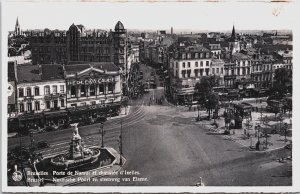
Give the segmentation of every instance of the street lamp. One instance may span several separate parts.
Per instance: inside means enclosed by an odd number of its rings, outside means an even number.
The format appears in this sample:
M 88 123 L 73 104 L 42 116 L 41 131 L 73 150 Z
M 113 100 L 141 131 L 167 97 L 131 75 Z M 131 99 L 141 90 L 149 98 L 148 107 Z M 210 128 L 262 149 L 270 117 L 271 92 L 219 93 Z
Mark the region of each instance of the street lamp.
M 104 148 L 104 133 L 105 135 L 104 128 L 104 122 L 101 122 L 100 126 L 99 133 L 101 133 L 101 148 Z
M 119 152 L 120 150 L 120 165 L 124 164 L 123 163 L 122 156 L 123 152 L 122 149 L 123 151 L 122 146 L 122 130 L 123 132 L 122 127 L 122 117 L 121 119 L 121 123 L 120 134 L 119 138 L 120 138 L 119 142 L 120 140 L 120 145 L 119 150 L 120 148 Z

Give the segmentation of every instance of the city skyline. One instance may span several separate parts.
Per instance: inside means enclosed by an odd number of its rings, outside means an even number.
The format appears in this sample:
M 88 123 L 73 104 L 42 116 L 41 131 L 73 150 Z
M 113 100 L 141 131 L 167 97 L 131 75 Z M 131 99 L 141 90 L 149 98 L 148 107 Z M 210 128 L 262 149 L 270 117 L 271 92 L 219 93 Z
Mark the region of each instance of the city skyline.
M 115 24 L 119 21 L 123 23 L 126 29 L 133 30 L 147 31 L 156 30 L 163 30 L 170 31 L 172 26 L 175 33 L 185 31 L 230 31 L 234 24 L 237 31 L 250 30 L 289 30 L 293 28 L 292 23 L 293 14 L 295 8 L 294 3 L 262 3 L 259 7 L 254 3 L 216 3 L 193 2 L 185 3 L 163 3 L 137 3 L 133 4 L 129 3 L 51 3 L 27 3 L 23 4 L 7 3 L 7 7 L 11 10 L 8 14 L 3 10 L 4 15 L 9 17 L 4 21 L 4 25 L 10 30 L 14 29 L 17 16 L 22 30 L 33 29 L 43 29 L 47 28 L 52 29 L 67 30 L 72 23 L 84 25 L 87 29 L 102 29 L 106 30 L 113 29 Z M 261 20 L 254 20 L 252 14 L 244 14 L 249 10 L 255 10 L 255 18 L 259 17 Z M 219 13 L 221 17 L 215 17 L 215 13 Z M 89 14 L 76 14 L 80 12 L 84 12 Z M 142 15 L 147 16 L 143 18 L 138 16 Z M 180 15 L 176 12 L 180 9 Z M 38 20 L 35 15 L 39 15 Z M 51 13 L 55 11 L 55 15 Z M 194 18 L 202 18 L 198 20 Z

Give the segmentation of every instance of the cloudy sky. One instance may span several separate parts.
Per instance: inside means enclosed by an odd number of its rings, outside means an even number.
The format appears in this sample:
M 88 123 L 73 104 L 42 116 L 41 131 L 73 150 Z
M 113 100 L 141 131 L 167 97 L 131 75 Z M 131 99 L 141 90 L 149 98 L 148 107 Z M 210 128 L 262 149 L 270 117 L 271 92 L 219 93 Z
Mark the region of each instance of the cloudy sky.
M 200 30 L 231 30 L 233 23 L 237 30 L 241 30 L 256 29 L 260 30 L 275 29 L 293 29 L 292 24 L 296 25 L 296 3 L 273 3 L 251 2 L 241 2 L 239 3 L 231 1 L 218 3 L 198 2 L 159 2 L 154 3 L 144 2 L 117 3 L 91 2 L 78 3 L 62 2 L 43 3 L 39 2 L 34 3 L 30 2 L 25 3 L 7 2 L 2 5 L 3 19 L 3 23 L 9 30 L 13 30 L 18 15 L 21 29 L 41 29 L 45 28 L 54 29 L 67 29 L 73 23 L 78 24 L 82 24 L 87 28 L 112 29 L 119 19 L 127 29 L 138 29 L 142 30 L 147 29 L 155 30 L 160 29 L 169 30 L 173 25 L 174 31 L 183 29 Z

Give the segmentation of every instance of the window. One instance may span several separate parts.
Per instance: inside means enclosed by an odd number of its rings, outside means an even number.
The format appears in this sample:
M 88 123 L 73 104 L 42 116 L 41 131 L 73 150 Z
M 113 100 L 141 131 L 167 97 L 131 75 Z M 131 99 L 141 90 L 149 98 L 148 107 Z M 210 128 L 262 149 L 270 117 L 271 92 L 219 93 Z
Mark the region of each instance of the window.
M 209 61 L 206 61 L 206 66 L 209 66 Z
M 91 104 L 92 105 L 96 105 L 96 101 L 92 101 Z
M 65 92 L 64 89 L 64 85 L 60 85 L 60 93 L 64 93 Z
M 187 70 L 187 77 L 190 78 L 191 70 Z
M 32 96 L 31 93 L 31 88 L 27 88 L 26 90 L 26 94 L 28 97 Z
M 76 96 L 76 87 L 75 86 L 71 86 L 71 98 L 77 97 Z
M 19 110 L 20 112 L 24 112 L 24 104 L 20 104 L 19 106 Z
M 57 87 L 58 86 L 54 85 L 52 87 L 52 92 L 53 94 L 57 94 Z
M 80 93 L 81 95 L 79 96 L 84 97 L 86 96 L 86 90 L 85 85 L 81 85 L 80 88 Z
M 203 58 L 203 53 L 200 53 L 200 58 Z
M 206 58 L 209 58 L 210 54 L 208 53 L 206 53 Z
M 113 89 L 114 87 L 113 83 L 108 83 L 108 93 L 113 93 Z
M 176 68 L 178 68 L 178 62 L 176 62 Z
M 203 61 L 200 61 L 200 67 L 203 67 Z
M 215 74 L 215 68 L 212 68 L 212 74 Z
M 190 62 L 188 62 L 188 68 L 190 68 Z
M 223 68 L 221 68 L 221 74 L 223 74 Z
M 194 70 L 195 76 L 196 77 L 198 77 L 198 69 L 196 69 Z
M 195 67 L 198 67 L 198 62 L 195 62 Z
M 39 87 L 36 87 L 35 86 L 34 91 L 35 96 L 39 96 Z
M 100 103 L 101 104 L 105 104 L 105 100 L 101 100 Z
M 65 107 L 64 99 L 61 99 L 61 107 Z
M 50 101 L 46 101 L 46 109 L 50 109 L 51 106 L 51 102 Z
M 183 67 L 184 69 L 185 67 L 185 62 L 182 63 Z
M 219 68 L 216 68 L 216 73 L 219 74 Z
M 191 53 L 188 53 L 187 56 L 188 59 L 192 58 L 191 57 Z
M 36 111 L 40 110 L 40 103 L 41 102 L 37 101 L 35 103 L 35 109 Z
M 45 95 L 49 95 L 50 93 L 50 86 L 46 86 L 45 85 L 44 90 Z
M 197 53 L 195 53 L 195 58 L 199 58 L 199 54 Z
M 182 70 L 182 77 L 185 78 L 186 70 Z
M 58 108 L 58 100 L 54 100 L 54 108 Z
M 27 104 L 27 111 L 32 111 L 32 104 L 33 103 L 29 102 Z
M 186 54 L 182 54 L 182 59 L 185 59 L 186 58 Z
M 105 85 L 101 84 L 99 86 L 99 93 L 102 94 L 104 93 L 104 86 Z
M 95 89 L 95 85 L 91 85 L 90 88 L 90 96 L 95 96 L 95 92 L 96 94 Z
M 205 68 L 206 76 L 210 75 L 209 74 L 209 69 L 207 68 Z
M 19 97 L 24 97 L 24 89 L 23 88 L 19 88 Z

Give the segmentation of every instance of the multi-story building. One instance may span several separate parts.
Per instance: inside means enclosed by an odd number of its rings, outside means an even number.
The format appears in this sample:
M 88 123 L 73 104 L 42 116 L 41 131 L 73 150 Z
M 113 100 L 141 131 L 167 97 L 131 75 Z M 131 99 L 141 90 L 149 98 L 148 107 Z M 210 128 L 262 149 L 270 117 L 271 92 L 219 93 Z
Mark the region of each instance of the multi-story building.
M 121 78 L 121 72 L 117 66 L 110 62 L 100 62 L 98 63 L 89 63 L 66 65 L 64 68 L 66 83 L 67 99 L 67 107 L 86 107 L 100 105 L 104 106 L 117 104 L 121 102 L 122 91 Z
M 43 120 L 46 115 L 52 117 L 53 111 L 57 111 L 66 108 L 66 103 L 65 94 L 66 88 L 61 65 L 32 65 L 21 65 L 17 67 L 16 79 L 17 81 L 17 97 L 16 104 L 17 108 L 18 118 L 21 124 L 28 127 L 33 127 L 28 124 L 34 125 L 35 124 L 40 126 L 44 120 Z M 44 112 L 50 112 L 45 115 L 44 114 Z
M 71 62 L 78 62 L 82 61 L 89 62 L 112 62 L 123 69 L 126 69 L 126 31 L 122 23 L 119 20 L 115 27 L 114 31 L 107 32 L 102 30 L 88 30 L 82 25 L 78 25 L 72 24 L 68 31 L 56 31 L 58 30 L 51 31 L 47 29 L 41 32 L 33 33 L 30 43 L 32 50 L 32 58 L 33 64 L 41 64 L 62 63 L 67 64 Z
M 252 83 L 253 83 L 255 88 L 259 89 L 266 88 L 270 88 L 272 85 L 272 79 L 274 59 L 270 56 L 267 55 L 263 56 L 259 56 L 255 59 L 252 60 L 252 66 L 251 75 Z
M 217 87 L 224 86 L 224 67 L 225 63 L 224 60 L 223 60 L 219 58 L 212 58 L 211 65 L 211 69 L 210 71 L 212 76 L 216 76 L 217 78 Z
M 224 69 L 225 73 L 224 78 L 224 82 L 226 87 L 236 88 L 237 87 L 240 89 L 242 89 L 251 83 L 251 57 L 247 55 L 245 55 L 241 53 L 233 53 L 230 59 L 225 61 Z
M 111 116 L 117 114 L 121 105 L 122 91 L 122 87 L 121 70 L 111 62 L 85 63 L 64 65 L 58 64 L 52 64 L 34 65 L 28 64 L 16 66 L 17 65 L 9 65 L 9 88 L 8 125 L 10 130 L 29 129 L 35 129 L 38 127 L 42 128 L 46 126 L 61 125 L 67 122 L 81 122 L 77 118 L 90 117 L 98 117 L 100 113 L 105 114 L 110 111 Z
M 212 55 L 210 51 L 206 48 L 200 45 L 183 46 L 179 46 L 174 48 L 173 55 L 170 60 L 169 73 L 171 81 L 170 82 L 171 86 L 170 91 L 173 100 L 179 103 L 185 103 L 193 100 L 193 96 L 195 91 L 195 87 L 196 83 L 200 82 L 201 78 L 207 76 L 211 75 L 211 64 L 212 58 L 211 60 Z

